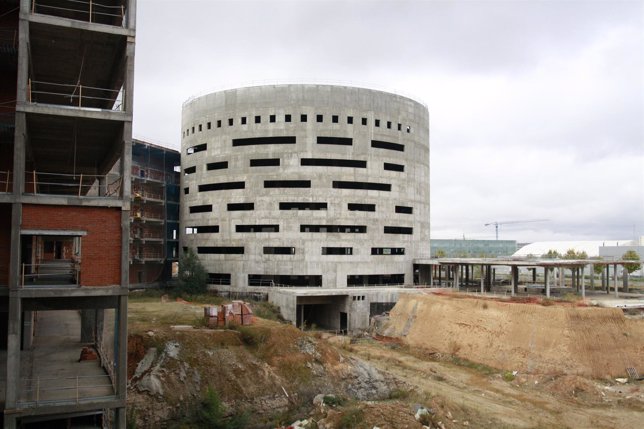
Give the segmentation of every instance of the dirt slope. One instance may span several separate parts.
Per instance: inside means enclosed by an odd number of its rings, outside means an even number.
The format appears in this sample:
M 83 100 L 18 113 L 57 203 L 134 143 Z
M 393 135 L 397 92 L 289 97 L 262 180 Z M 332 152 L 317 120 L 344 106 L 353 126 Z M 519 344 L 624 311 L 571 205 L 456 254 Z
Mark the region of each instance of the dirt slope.
M 583 375 L 598 378 L 624 376 L 626 367 L 636 367 L 640 373 L 644 372 L 642 356 L 644 356 L 644 321 L 626 319 L 621 310 L 556 304 L 547 306 L 535 304 L 515 303 L 476 298 L 433 295 L 402 295 L 390 315 L 390 319 L 381 332 L 385 335 L 403 337 L 405 342 L 411 346 L 451 354 L 496 368 L 527 373 Z

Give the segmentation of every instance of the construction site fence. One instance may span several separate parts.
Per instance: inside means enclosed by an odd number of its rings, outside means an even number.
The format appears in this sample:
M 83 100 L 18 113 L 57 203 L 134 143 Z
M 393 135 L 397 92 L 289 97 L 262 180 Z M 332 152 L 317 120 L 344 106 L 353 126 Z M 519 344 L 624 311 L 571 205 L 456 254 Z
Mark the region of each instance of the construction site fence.
M 55 262 L 43 262 L 35 264 L 21 264 L 21 286 L 23 287 L 35 284 L 71 284 L 80 285 L 80 280 L 81 268 L 79 262 L 71 261 L 59 261 Z
M 109 375 L 105 375 L 87 376 L 75 376 L 54 378 L 50 377 L 22 378 L 21 382 L 20 397 L 19 401 L 22 406 L 35 406 L 56 403 L 80 403 L 92 399 L 113 397 L 114 387 Z M 108 395 L 104 394 L 109 391 Z
M 45 14 L 49 15 L 66 17 L 73 14 L 76 18 L 79 14 L 83 21 L 104 23 L 108 20 L 116 19 L 118 24 L 122 26 L 125 25 L 126 9 L 124 5 L 109 5 L 93 0 L 60 0 L 57 5 L 48 4 L 47 0 L 32 0 L 31 7 L 31 12 Z
M 30 79 L 28 85 L 29 102 L 33 102 L 37 103 L 46 100 L 48 104 L 54 104 L 78 107 L 85 108 L 96 108 L 97 104 L 104 102 L 112 107 L 106 110 L 119 111 L 125 110 L 122 101 L 122 89 L 118 90 L 85 86 L 79 83 L 73 84 L 57 83 L 38 81 Z M 55 99 L 54 103 L 50 101 Z
M 112 175 L 98 175 L 54 173 L 31 171 L 27 171 L 25 185 L 26 193 L 43 194 L 84 196 L 109 197 L 119 197 L 123 178 Z

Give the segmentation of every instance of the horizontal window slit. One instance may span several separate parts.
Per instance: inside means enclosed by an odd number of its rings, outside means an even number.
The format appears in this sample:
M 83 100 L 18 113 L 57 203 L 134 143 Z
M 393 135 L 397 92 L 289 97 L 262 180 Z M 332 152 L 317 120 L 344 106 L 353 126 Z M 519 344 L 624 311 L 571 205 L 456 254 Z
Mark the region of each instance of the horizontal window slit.
M 220 162 L 215 162 L 207 163 L 207 170 L 211 171 L 212 170 L 227 169 L 228 167 L 228 161 L 218 161 Z
M 317 144 L 336 145 L 340 145 L 351 146 L 352 144 L 352 138 L 340 137 L 336 137 L 318 136 L 317 139 Z
M 280 166 L 280 158 L 271 158 L 267 159 L 251 159 L 250 162 L 250 166 L 253 167 L 274 166 Z
M 327 202 L 279 202 L 279 210 L 327 210 Z
M 232 139 L 232 146 L 239 146 L 262 145 L 289 144 L 296 144 L 296 136 L 276 136 L 274 137 L 262 137 L 244 138 Z
M 372 140 L 370 145 L 374 148 L 384 149 L 396 151 L 404 152 L 405 147 L 401 144 L 383 141 L 376 140 Z
M 352 203 L 348 203 L 348 210 L 351 211 L 358 211 L 375 212 L 376 207 L 375 204 Z
M 197 213 L 212 212 L 212 206 L 213 205 L 209 204 L 208 205 L 204 205 L 190 206 L 189 208 L 189 212 L 192 213 Z
M 264 180 L 264 188 L 311 188 L 311 180 Z
M 300 160 L 302 166 L 314 166 L 337 167 L 362 168 L 367 168 L 367 161 L 360 160 L 340 159 L 316 158 L 303 158 Z
M 256 224 L 252 225 L 236 225 L 236 232 L 241 233 L 268 233 L 279 232 L 279 225 L 275 224 Z
M 227 210 L 230 211 L 245 211 L 254 210 L 254 203 L 228 203 L 227 206 Z
M 225 182 L 217 183 L 203 184 L 198 186 L 198 192 L 203 192 L 224 190 L 245 189 L 245 182 L 240 181 L 238 182 Z
M 196 248 L 198 254 L 244 254 L 244 247 L 217 246 L 200 246 Z
M 300 232 L 325 233 L 366 233 L 368 228 L 364 225 L 300 225 Z
M 411 227 L 389 226 L 385 226 L 384 229 L 384 233 L 387 234 L 402 234 L 409 235 L 413 234 L 413 228 Z
M 391 191 L 391 184 L 380 183 L 366 182 L 342 181 L 333 181 L 332 185 L 333 188 L 342 189 L 371 190 L 382 191 Z

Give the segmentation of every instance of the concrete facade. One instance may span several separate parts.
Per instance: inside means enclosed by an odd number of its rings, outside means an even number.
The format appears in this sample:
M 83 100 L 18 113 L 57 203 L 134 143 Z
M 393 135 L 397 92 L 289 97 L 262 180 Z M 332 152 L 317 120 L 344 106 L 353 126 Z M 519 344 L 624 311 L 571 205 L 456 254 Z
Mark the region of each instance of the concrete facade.
M 351 87 L 320 85 L 278 85 L 242 88 L 204 95 L 184 103 L 182 115 L 181 247 L 194 249 L 209 272 L 211 281 L 221 289 L 239 290 L 276 284 L 311 287 L 342 288 L 349 286 L 382 286 L 413 283 L 413 259 L 429 258 L 429 121 L 427 108 L 414 100 L 385 92 Z

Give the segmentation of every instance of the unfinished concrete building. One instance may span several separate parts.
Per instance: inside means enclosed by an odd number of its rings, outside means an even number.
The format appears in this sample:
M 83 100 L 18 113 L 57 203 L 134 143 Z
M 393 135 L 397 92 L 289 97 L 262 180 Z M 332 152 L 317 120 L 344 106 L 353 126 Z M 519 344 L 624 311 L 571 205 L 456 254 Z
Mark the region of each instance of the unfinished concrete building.
M 132 147 L 132 196 L 130 242 L 130 286 L 160 285 L 171 279 L 173 270 L 177 270 L 179 237 L 179 219 L 180 153 L 174 150 L 134 139 Z
M 128 270 L 132 108 L 135 29 L 135 0 L 35 0 L 5 1 L 0 2 L 0 306 L 1 377 L 0 400 L 5 428 L 85 424 L 125 427 Z M 119 175 L 115 178 L 108 174 L 118 159 L 122 159 Z M 91 349 L 90 360 L 79 361 L 82 348 Z
M 416 264 L 429 258 L 429 143 L 428 110 L 424 105 L 403 96 L 369 89 L 324 85 L 275 85 L 235 89 L 210 94 L 187 101 L 183 106 L 182 129 L 182 167 L 181 242 L 183 247 L 194 249 L 209 272 L 211 283 L 223 291 L 253 291 L 282 286 L 305 288 L 298 296 L 284 296 L 280 301 L 284 316 L 298 324 L 311 323 L 331 328 L 346 329 L 366 327 L 372 302 L 394 303 L 397 295 L 381 289 L 415 284 Z

